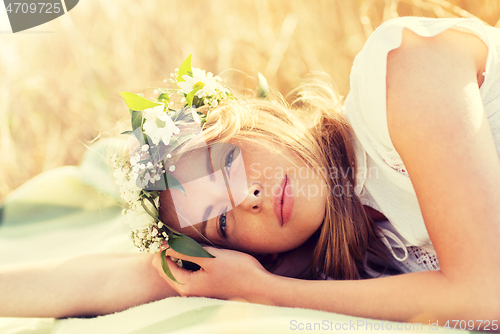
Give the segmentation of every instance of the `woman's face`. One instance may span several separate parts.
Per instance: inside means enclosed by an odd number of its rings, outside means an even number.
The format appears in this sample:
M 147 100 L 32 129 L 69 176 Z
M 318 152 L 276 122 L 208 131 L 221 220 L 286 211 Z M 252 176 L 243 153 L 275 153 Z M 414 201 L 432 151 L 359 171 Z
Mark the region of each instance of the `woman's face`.
M 301 245 L 316 232 L 324 220 L 327 192 L 327 186 L 317 173 L 289 150 L 273 145 L 278 152 L 269 149 L 272 144 L 256 145 L 248 141 L 240 141 L 229 144 L 212 144 L 209 149 L 201 149 L 191 154 L 185 154 L 175 165 L 175 171 L 170 174 L 182 182 L 185 192 L 175 189 L 162 192 L 161 197 L 162 206 L 168 202 L 176 208 L 167 213 L 168 218 L 162 217 L 169 225 L 201 242 L 206 242 L 205 237 L 214 244 L 219 246 L 257 254 L 277 253 L 291 250 Z

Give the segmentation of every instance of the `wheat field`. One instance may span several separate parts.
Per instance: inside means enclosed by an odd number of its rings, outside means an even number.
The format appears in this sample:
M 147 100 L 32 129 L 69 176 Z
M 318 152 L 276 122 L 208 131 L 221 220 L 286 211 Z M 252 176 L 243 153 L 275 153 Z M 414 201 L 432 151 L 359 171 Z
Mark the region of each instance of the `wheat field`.
M 84 0 L 65 16 L 22 33 L 0 35 L 0 202 L 11 191 L 39 173 L 64 165 L 78 164 L 87 146 L 99 137 L 115 135 L 126 122 L 128 111 L 118 94 L 122 91 L 140 92 L 146 87 L 165 87 L 164 81 L 188 54 L 193 54 L 193 65 L 219 74 L 240 89 L 254 89 L 257 71 L 265 74 L 271 87 L 285 94 L 297 86 L 311 71 L 322 71 L 331 76 L 344 96 L 348 93 L 350 68 L 354 58 L 371 32 L 384 21 L 394 17 L 410 15 L 434 17 L 476 17 L 493 26 L 500 26 L 500 2 L 496 0 L 249 0 L 223 1 L 219 0 L 147 1 L 132 0 L 110 1 Z

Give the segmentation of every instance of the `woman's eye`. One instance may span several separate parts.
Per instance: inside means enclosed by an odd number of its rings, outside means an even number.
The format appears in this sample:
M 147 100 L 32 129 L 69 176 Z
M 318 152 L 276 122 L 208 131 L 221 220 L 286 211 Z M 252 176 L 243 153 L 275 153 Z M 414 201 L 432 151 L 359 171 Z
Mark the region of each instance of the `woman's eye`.
M 226 167 L 231 167 L 233 160 L 235 150 L 233 149 L 228 155 L 226 162 Z
M 226 159 L 225 168 L 226 166 L 226 173 L 229 174 L 229 170 L 233 162 L 234 154 L 235 150 L 233 149 L 228 155 Z
M 225 212 L 219 216 L 218 223 L 218 232 L 221 238 L 225 239 L 227 237 L 225 229 L 226 229 L 227 219 L 226 212 Z

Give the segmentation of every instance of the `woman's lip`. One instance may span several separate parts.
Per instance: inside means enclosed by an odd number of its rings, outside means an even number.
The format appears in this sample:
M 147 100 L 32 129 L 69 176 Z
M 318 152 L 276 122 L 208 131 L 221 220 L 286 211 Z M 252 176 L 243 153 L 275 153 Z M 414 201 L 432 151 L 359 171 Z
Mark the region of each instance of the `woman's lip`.
M 285 177 L 279 186 L 278 191 L 274 192 L 274 201 L 273 210 L 275 215 L 282 226 L 283 226 L 290 220 L 293 210 L 293 198 L 292 187 L 287 176 Z
M 273 189 L 273 202 L 274 200 L 273 206 L 273 210 L 276 217 L 279 223 L 283 226 L 282 207 L 282 201 L 287 177 L 285 177 L 279 186 L 279 187 L 276 192 Z
M 290 219 L 292 215 L 293 210 L 293 206 L 294 200 L 292 186 L 289 178 L 286 176 L 285 180 L 286 180 L 283 191 L 282 204 L 282 215 L 283 225 L 285 225 Z

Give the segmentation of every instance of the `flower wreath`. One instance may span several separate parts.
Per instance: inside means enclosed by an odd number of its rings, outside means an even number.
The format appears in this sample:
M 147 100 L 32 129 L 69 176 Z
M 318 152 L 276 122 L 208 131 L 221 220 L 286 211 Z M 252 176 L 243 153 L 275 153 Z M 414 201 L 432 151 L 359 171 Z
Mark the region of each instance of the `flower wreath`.
M 153 93 L 158 94 L 157 100 L 146 99 L 140 94 L 125 92 L 120 93 L 130 110 L 132 130 L 121 133 L 133 135 L 140 144 L 129 151 L 129 155 L 120 156 L 116 154 L 112 157 L 116 182 L 120 188 L 120 194 L 129 207 L 123 211 L 132 230 L 131 237 L 135 246 L 141 250 L 156 253 L 164 243 L 168 241 L 168 247 L 182 254 L 197 257 L 214 257 L 197 242 L 185 235 L 176 231 L 161 221 L 159 215 L 159 194 L 162 190 L 175 188 L 184 191 L 182 185 L 168 173 L 175 171 L 175 166 L 171 160 L 173 151 L 193 137 L 194 133 L 180 134 L 180 126 L 190 123 L 198 123 L 201 127 L 206 121 L 206 114 L 195 110 L 202 106 L 208 106 L 208 110 L 215 107 L 223 100 L 232 97 L 231 91 L 222 84 L 221 78 L 203 70 L 191 67 L 191 54 L 171 76 L 170 81 L 178 86 L 173 89 L 156 88 Z M 167 266 L 165 249 L 161 252 L 162 266 L 167 276 L 176 281 Z M 181 95 L 183 106 L 179 109 L 173 109 L 172 94 Z M 178 260 L 178 265 L 183 264 Z
M 176 231 L 161 221 L 159 215 L 159 192 L 166 189 L 178 189 L 185 193 L 184 189 L 178 180 L 168 173 L 175 170 L 172 153 L 195 136 L 195 132 L 181 133 L 180 128 L 197 123 L 200 132 L 211 108 L 218 106 L 221 101 L 234 98 L 232 93 L 223 83 L 220 77 L 200 69 L 191 67 L 191 54 L 171 76 L 170 81 L 178 87 L 171 89 L 158 88 L 153 91 L 159 96 L 154 100 L 146 99 L 140 94 L 125 92 L 120 93 L 130 110 L 132 130 L 121 133 L 131 135 L 140 143 L 130 150 L 128 155 L 116 155 L 112 157 L 116 182 L 119 186 L 121 196 L 129 206 L 123 212 L 132 230 L 131 237 L 135 246 L 141 250 L 156 253 L 165 242 L 178 253 L 195 257 L 214 257 L 195 241 L 189 237 Z M 265 78 L 259 73 L 258 97 L 266 97 L 269 91 Z M 166 248 L 161 253 L 162 268 L 168 277 L 177 282 L 170 271 L 166 259 Z M 182 108 L 174 109 L 171 101 L 174 94 L 181 96 Z M 209 110 L 204 113 L 195 110 L 203 106 Z M 182 261 L 177 260 L 177 265 L 182 266 Z

